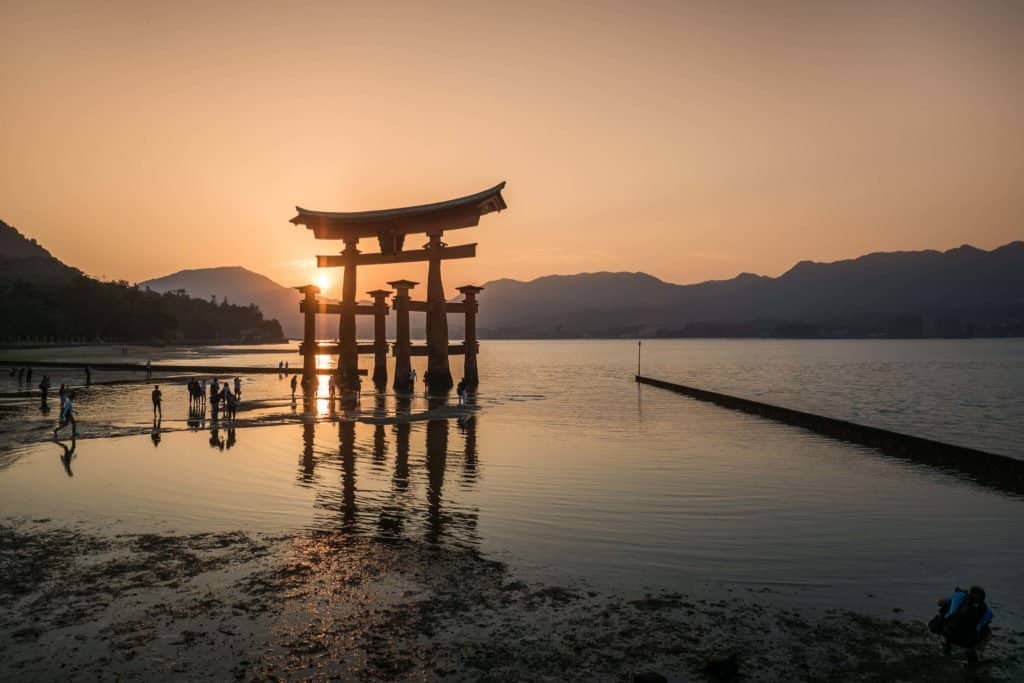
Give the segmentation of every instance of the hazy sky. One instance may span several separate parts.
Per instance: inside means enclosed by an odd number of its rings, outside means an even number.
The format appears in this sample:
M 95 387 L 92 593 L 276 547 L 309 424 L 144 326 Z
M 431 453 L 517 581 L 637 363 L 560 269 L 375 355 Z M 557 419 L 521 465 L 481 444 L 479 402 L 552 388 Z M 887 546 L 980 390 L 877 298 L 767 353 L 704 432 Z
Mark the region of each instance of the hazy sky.
M 446 263 L 447 287 L 494 278 L 605 270 L 642 270 L 676 283 L 731 277 L 742 271 L 776 275 L 800 259 L 833 260 L 880 250 L 948 248 L 967 242 L 989 248 L 1024 236 L 1024 2 L 1002 2 L 596 2 L 260 2 L 0 2 L 0 217 L 39 240 L 57 256 L 95 276 L 141 280 L 189 267 L 241 264 L 291 286 L 313 278 L 312 255 L 341 250 L 288 223 L 295 204 L 322 210 L 360 210 L 435 201 L 474 192 L 506 179 L 509 210 L 449 236 L 449 243 L 479 241 L 478 259 Z M 398 275 L 425 280 L 425 264 L 362 270 L 361 291 Z

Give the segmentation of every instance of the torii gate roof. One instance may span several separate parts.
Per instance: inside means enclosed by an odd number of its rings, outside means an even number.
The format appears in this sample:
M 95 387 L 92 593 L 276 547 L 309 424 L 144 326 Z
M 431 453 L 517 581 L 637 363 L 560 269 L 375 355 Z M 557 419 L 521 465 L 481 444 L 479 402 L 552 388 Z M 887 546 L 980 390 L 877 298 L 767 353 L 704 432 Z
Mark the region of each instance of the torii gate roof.
M 391 209 L 354 212 L 329 212 L 309 210 L 296 206 L 298 214 L 289 222 L 312 229 L 316 239 L 350 239 L 368 237 L 378 237 L 383 233 L 388 232 L 398 235 L 435 232 L 477 226 L 482 215 L 507 208 L 501 192 L 507 183 L 503 182 L 491 188 L 468 196 L 435 203 Z

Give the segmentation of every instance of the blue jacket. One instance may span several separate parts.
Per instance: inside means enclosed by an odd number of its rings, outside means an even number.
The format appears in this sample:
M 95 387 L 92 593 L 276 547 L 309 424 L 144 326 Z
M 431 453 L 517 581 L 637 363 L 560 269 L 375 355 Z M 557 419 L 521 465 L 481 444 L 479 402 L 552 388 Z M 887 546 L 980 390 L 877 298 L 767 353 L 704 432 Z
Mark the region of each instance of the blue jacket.
M 954 615 L 967 597 L 968 593 L 961 591 L 956 591 L 948 598 L 950 605 L 944 616 L 947 619 Z M 981 634 L 982 629 L 992 621 L 993 617 L 993 613 L 991 609 L 986 606 L 985 611 L 976 626 L 976 633 Z

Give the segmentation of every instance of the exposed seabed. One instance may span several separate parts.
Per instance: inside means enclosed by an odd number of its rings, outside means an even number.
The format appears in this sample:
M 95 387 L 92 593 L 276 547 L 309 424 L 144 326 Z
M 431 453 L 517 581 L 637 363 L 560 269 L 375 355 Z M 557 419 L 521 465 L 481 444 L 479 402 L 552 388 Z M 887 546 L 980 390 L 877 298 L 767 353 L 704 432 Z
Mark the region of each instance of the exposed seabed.
M 380 539 L 315 532 L 273 537 L 240 533 L 98 537 L 70 528 L 53 528 L 51 520 L 22 520 L 0 527 L 0 636 L 0 670 L 6 679 L 88 679 L 111 677 L 214 679 L 328 678 L 370 680 L 432 679 L 509 680 L 627 679 L 641 672 L 656 672 L 671 680 L 715 679 L 707 670 L 709 660 L 737 654 L 741 680 L 887 680 L 965 681 L 964 657 L 943 655 L 920 621 L 872 618 L 837 609 L 814 613 L 774 608 L 770 588 L 716 601 L 675 593 L 628 596 L 593 591 L 582 584 L 563 586 L 532 584 L 517 580 L 505 566 L 472 552 L 403 539 Z M 1000 633 L 968 680 L 1018 680 L 1023 672 L 1019 633 Z

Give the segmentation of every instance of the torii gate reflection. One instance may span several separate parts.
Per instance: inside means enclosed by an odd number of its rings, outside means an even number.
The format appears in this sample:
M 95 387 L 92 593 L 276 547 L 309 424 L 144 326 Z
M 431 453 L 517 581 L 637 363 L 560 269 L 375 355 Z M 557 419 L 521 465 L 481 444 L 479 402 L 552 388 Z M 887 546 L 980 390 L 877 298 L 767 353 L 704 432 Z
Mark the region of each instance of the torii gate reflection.
M 457 482 L 461 487 L 473 487 L 478 479 L 477 416 L 468 416 L 459 420 L 435 419 L 419 421 L 400 420 L 391 426 L 392 441 L 384 424 L 374 424 L 372 433 L 360 440 L 358 422 L 342 421 L 338 423 L 338 449 L 335 454 L 316 446 L 317 428 L 328 431 L 330 423 L 307 422 L 303 427 L 303 444 L 296 482 L 316 490 L 316 507 L 334 513 L 316 522 L 327 530 L 355 533 L 371 532 L 385 540 L 403 537 L 411 523 L 422 522 L 424 540 L 435 543 L 450 539 L 461 545 L 478 543 L 477 533 L 478 513 L 475 509 L 447 509 L 444 495 L 450 455 L 461 460 L 461 472 Z M 378 472 L 385 471 L 389 453 L 395 458 L 387 491 L 359 492 L 357 472 L 361 463 Z M 413 492 L 417 489 L 416 464 L 423 466 L 426 504 L 425 515 Z M 409 461 L 413 436 L 423 432 L 423 461 Z M 324 466 L 329 463 L 340 472 L 340 490 L 324 477 Z M 396 411 L 399 416 L 411 415 L 411 400 L 407 397 L 396 397 Z M 461 452 L 451 452 L 451 423 L 455 421 L 462 441 Z M 393 440 L 393 450 L 388 447 Z

